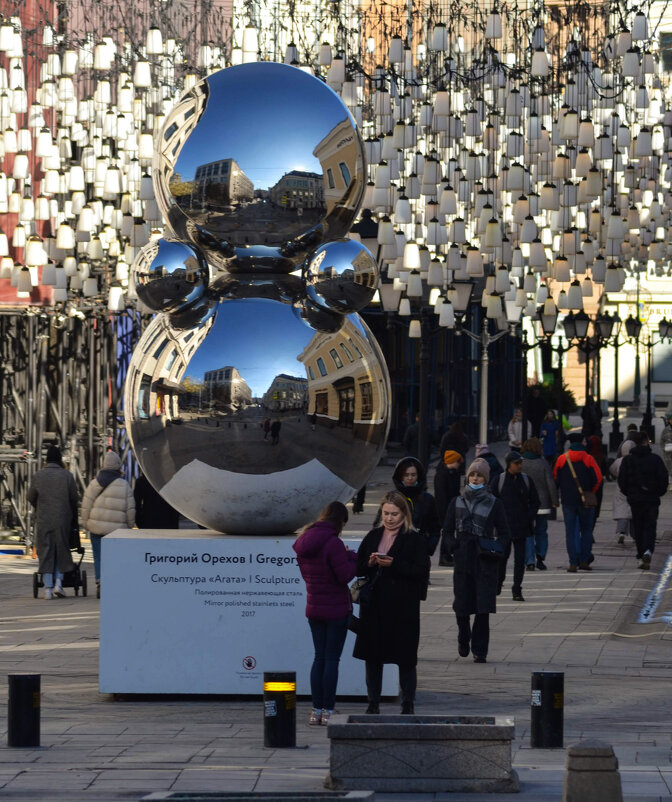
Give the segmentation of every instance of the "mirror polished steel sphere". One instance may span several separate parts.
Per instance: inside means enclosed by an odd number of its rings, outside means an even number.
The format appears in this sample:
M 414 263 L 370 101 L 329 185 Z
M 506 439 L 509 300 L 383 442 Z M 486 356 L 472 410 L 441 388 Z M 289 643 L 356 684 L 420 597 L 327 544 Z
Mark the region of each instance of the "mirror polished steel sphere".
M 342 313 L 356 312 L 368 305 L 374 295 L 378 282 L 378 269 L 375 259 L 365 246 L 356 241 L 345 238 L 323 244 L 308 258 L 304 272 L 308 297 L 319 306 Z
M 364 148 L 353 118 L 339 97 L 325 83 L 297 68 L 283 64 L 264 62 L 231 67 L 209 75 L 184 94 L 168 115 L 156 146 L 153 167 L 154 190 L 161 211 L 177 239 L 190 241 L 204 252 L 211 266 L 231 272 L 292 272 L 323 242 L 345 236 L 360 206 L 365 186 Z
M 171 321 L 182 314 L 157 316 L 145 331 L 131 359 L 125 389 L 126 426 L 136 457 L 149 480 L 178 511 L 205 527 L 232 534 L 286 534 L 315 519 L 326 504 L 334 500 L 348 501 L 369 478 L 382 453 L 389 425 L 389 378 L 381 351 L 366 325 L 358 315 L 339 316 L 342 324 L 332 333 L 312 329 L 282 294 L 292 295 L 292 281 L 273 293 L 269 282 L 233 281 L 217 301 L 209 290 L 205 319 L 190 329 L 176 328 Z
M 208 284 L 209 268 L 202 255 L 195 247 L 187 243 L 165 239 L 158 239 L 147 244 L 140 250 L 133 264 L 133 276 L 138 297 L 145 305 L 154 311 L 176 311 L 194 303 L 202 298 Z

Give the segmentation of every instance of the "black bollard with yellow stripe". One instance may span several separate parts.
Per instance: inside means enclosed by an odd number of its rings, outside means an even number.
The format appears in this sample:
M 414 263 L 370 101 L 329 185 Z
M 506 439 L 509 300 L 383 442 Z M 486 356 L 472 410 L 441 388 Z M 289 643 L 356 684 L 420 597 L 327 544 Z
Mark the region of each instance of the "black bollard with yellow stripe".
M 264 672 L 264 746 L 275 748 L 296 747 L 296 672 Z

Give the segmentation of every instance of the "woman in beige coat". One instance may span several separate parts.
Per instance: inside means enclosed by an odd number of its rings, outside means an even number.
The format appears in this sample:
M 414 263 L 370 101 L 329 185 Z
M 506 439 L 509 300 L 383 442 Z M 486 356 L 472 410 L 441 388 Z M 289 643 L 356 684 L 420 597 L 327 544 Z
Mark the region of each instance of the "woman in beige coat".
M 102 537 L 118 528 L 132 528 L 135 524 L 135 503 L 133 493 L 129 483 L 121 476 L 121 458 L 113 451 L 108 451 L 105 456 L 102 469 L 87 487 L 82 501 L 81 525 L 89 531 L 94 560 L 95 577 L 97 588 L 97 597 L 100 597 L 100 558 Z

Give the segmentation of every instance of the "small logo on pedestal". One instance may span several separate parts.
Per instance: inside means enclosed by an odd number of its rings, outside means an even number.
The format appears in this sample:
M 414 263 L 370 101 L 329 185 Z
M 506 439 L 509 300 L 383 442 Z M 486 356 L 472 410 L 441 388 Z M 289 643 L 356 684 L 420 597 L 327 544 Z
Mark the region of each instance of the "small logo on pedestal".
M 256 667 L 257 663 L 255 658 L 251 656 L 247 656 L 243 658 L 242 664 L 244 669 L 251 671 Z

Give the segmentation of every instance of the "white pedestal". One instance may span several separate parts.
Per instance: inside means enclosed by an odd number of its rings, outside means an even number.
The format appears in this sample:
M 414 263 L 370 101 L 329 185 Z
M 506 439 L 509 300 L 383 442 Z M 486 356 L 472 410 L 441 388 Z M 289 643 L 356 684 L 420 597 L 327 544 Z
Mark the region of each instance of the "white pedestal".
M 295 537 L 231 537 L 204 530 L 119 530 L 106 536 L 102 542 L 102 591 L 100 619 L 100 691 L 104 693 L 183 694 L 263 694 L 263 671 L 296 671 L 298 695 L 310 695 L 310 672 L 313 656 L 312 640 L 305 612 L 305 588 L 292 547 Z M 366 695 L 363 661 L 352 658 L 354 635 L 349 632 L 340 662 L 338 695 Z M 398 690 L 397 666 L 385 666 L 383 694 L 394 696 Z M 350 541 L 350 548 L 357 548 L 359 541 Z

